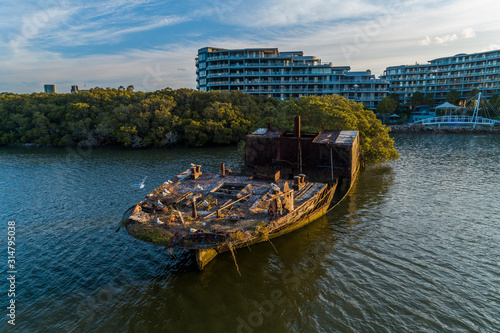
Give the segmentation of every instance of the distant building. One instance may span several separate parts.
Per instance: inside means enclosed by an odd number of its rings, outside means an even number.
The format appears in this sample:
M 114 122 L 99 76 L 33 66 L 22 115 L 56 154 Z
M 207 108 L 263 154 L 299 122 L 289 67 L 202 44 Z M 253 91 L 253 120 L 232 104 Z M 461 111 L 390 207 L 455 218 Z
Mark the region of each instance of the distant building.
M 48 94 L 52 93 L 56 93 L 56 86 L 53 84 L 45 84 L 44 87 L 44 92 Z
M 256 95 L 264 95 L 282 100 L 307 96 L 316 96 L 338 94 L 354 101 L 363 103 L 367 108 L 375 109 L 382 98 L 388 95 L 389 83 L 383 80 L 377 79 L 370 71 L 350 72 L 350 66 L 334 66 L 330 63 L 322 64 L 320 59 L 314 56 L 304 56 L 302 51 L 281 52 L 276 48 L 225 49 L 221 48 L 205 47 L 198 50 L 198 55 L 196 59 L 197 89 L 201 91 L 240 91 Z
M 76 85 L 72 85 L 71 88 L 71 93 L 78 93 L 79 91 L 78 86 Z
M 412 94 L 417 91 L 424 94 L 433 93 L 435 98 L 435 104 L 438 105 L 445 102 L 447 93 L 451 90 L 458 90 L 461 94 L 461 98 L 465 99 L 470 91 L 477 89 L 483 92 L 483 96 L 488 97 L 494 94 L 500 94 L 500 50 L 491 51 L 471 54 L 458 54 L 453 56 L 435 59 L 430 61 L 426 64 L 404 65 L 387 67 L 383 74 L 380 78 L 390 82 L 390 88 L 391 92 L 397 94 L 403 105 L 409 105 L 410 99 Z

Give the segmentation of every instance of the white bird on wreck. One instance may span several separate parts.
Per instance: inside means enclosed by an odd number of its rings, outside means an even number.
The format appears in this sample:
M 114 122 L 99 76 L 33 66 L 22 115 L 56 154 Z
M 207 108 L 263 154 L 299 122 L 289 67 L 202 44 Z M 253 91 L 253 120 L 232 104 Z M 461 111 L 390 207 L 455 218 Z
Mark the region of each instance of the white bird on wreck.
M 158 219 L 157 217 L 157 224 L 164 224 L 165 222 L 160 221 L 159 217 Z
M 133 187 L 142 188 L 140 189 L 144 188 L 146 179 L 149 176 L 145 176 L 143 180 L 138 184 L 134 184 L 132 185 Z

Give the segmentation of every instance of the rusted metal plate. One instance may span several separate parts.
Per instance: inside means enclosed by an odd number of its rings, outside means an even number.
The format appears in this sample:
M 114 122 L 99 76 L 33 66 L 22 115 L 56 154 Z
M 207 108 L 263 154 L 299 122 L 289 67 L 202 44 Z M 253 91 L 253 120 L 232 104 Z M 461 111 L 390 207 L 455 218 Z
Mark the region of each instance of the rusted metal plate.
M 339 135 L 335 141 L 335 145 L 339 146 L 343 146 L 352 147 L 358 135 L 358 131 L 350 131 L 342 130 Z
M 263 128 L 259 128 L 247 137 L 251 137 L 254 135 L 265 138 L 275 138 L 280 137 L 283 133 L 283 131 L 277 130 L 271 130 Z
M 337 130 L 325 130 L 318 134 L 314 140 L 313 139 L 313 143 L 326 145 L 329 144 L 334 144 L 341 131 Z

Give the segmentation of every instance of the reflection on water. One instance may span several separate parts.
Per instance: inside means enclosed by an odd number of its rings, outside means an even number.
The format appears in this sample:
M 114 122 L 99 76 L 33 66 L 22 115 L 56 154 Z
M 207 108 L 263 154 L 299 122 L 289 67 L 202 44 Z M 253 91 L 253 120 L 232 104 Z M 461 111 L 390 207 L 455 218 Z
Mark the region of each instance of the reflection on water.
M 240 278 L 230 253 L 219 255 L 201 274 L 191 270 L 192 259 L 178 252 L 175 259 L 166 251 L 131 238 L 124 231 L 114 232 L 123 211 L 165 180 L 188 168 L 190 163 L 202 164 L 204 171 L 217 172 L 221 161 L 233 169 L 242 168 L 242 162 L 234 147 L 197 149 L 147 150 L 95 149 L 83 156 L 62 149 L 34 148 L 0 148 L 0 185 L 3 189 L 0 213 L 1 221 L 15 220 L 19 231 L 17 248 L 19 267 L 17 324 L 26 332 L 201 332 L 348 332 L 381 331 L 493 331 L 500 326 L 500 277 L 498 273 L 500 231 L 498 225 L 500 198 L 495 195 L 500 187 L 500 137 L 491 135 L 398 135 L 394 138 L 402 159 L 385 166 L 369 167 L 363 171 L 346 199 L 324 217 L 301 229 L 268 242 L 238 250 L 236 256 L 241 274 Z M 148 179 L 143 190 L 130 187 L 146 175 Z M 7 331 L 11 328 L 2 321 L 0 331 Z

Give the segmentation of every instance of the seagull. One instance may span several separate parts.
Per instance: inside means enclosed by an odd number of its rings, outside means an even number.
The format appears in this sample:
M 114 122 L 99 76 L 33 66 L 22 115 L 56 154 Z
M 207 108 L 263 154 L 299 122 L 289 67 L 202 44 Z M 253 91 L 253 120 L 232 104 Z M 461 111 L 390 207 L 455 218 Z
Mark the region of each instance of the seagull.
M 166 180 L 168 181 L 164 182 L 165 185 L 171 184 L 173 182 L 170 180 Z
M 160 221 L 159 217 L 158 219 L 157 217 L 157 224 L 164 224 L 164 222 Z
M 200 184 L 197 184 L 196 188 L 203 191 L 205 189 L 201 186 L 200 185 Z
M 191 167 L 196 167 L 196 165 L 192 163 L 191 164 L 190 163 Z
M 144 188 L 144 184 L 147 177 L 148 176 L 145 176 L 141 183 L 137 184 L 134 184 L 132 185 L 133 187 L 142 188 L 140 189 Z

